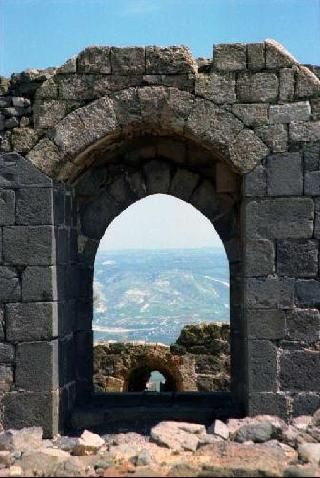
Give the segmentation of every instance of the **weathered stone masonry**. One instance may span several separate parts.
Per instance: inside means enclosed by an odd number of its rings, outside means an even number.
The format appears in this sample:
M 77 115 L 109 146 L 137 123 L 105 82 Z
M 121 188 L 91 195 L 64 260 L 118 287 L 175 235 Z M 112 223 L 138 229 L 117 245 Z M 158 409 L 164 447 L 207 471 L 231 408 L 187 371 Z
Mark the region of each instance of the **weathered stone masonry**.
M 178 392 L 193 391 L 209 392 L 230 390 L 230 329 L 229 324 L 211 322 L 184 326 L 176 342 L 170 346 L 156 343 L 122 342 L 102 342 L 95 345 L 94 350 L 94 383 L 97 390 L 109 392 L 144 392 L 152 371 L 159 371 L 166 379 L 164 391 Z
M 320 227 L 320 82 L 311 69 L 301 65 L 275 41 L 261 43 L 220 45 L 215 46 L 212 59 L 195 61 L 186 47 L 142 48 L 89 47 L 61 67 L 42 71 L 30 70 L 0 81 L 0 126 L 2 133 L 0 168 L 0 307 L 1 325 L 0 366 L 2 398 L 2 416 L 5 426 L 43 425 L 48 436 L 62 427 L 75 404 L 92 393 L 92 281 L 95 252 L 108 224 L 131 203 L 149 194 L 167 193 L 189 202 L 210 219 L 224 243 L 230 264 L 231 345 L 232 393 L 247 413 L 277 413 L 282 415 L 310 413 L 320 406 L 320 379 L 319 326 L 320 288 L 318 255 Z

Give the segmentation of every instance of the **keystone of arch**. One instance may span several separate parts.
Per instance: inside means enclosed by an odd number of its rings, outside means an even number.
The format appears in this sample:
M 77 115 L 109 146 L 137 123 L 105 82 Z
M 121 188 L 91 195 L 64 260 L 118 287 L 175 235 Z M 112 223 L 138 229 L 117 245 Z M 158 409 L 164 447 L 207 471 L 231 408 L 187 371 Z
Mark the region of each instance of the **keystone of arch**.
M 100 144 L 107 145 L 138 133 L 145 132 L 153 134 L 170 134 L 192 139 L 210 149 L 227 161 L 236 172 L 244 174 L 253 169 L 269 152 L 266 145 L 232 113 L 214 104 L 210 100 L 200 99 L 189 93 L 173 88 L 160 86 L 153 87 L 129 88 L 98 99 L 70 113 L 56 125 L 51 138 L 44 138 L 30 151 L 28 158 L 40 169 L 47 174 L 66 180 L 70 178 L 75 170 L 81 170 L 81 165 L 88 162 L 88 154 Z

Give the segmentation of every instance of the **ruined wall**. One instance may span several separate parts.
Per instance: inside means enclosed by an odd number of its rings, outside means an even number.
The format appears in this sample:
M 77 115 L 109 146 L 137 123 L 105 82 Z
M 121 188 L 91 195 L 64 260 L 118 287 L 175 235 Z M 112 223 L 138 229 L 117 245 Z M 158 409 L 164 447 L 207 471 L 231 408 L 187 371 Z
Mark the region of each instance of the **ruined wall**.
M 199 391 L 206 392 L 219 390 L 224 392 L 230 388 L 230 329 L 229 324 L 211 323 L 209 324 L 197 324 L 185 326 L 175 344 L 168 346 L 161 344 L 120 343 L 99 343 L 94 348 L 94 382 L 98 389 L 105 392 L 132 391 L 128 385 L 132 375 L 136 371 L 142 370 L 142 387 L 134 389 L 142 392 L 151 372 L 156 370 L 161 372 L 167 380 L 168 391 Z
M 3 389 L 2 412 L 5 426 L 41 425 L 49 435 L 61 428 L 76 402 L 92 394 L 92 283 L 94 258 L 100 239 L 113 219 L 132 203 L 150 194 L 160 193 L 169 194 L 189 202 L 209 219 L 222 239 L 230 264 L 230 298 L 231 392 L 245 413 L 276 413 L 283 416 L 310 413 L 320 406 L 320 354 L 318 348 L 320 324 L 319 228 L 320 208 L 320 87 L 317 67 L 312 71 L 299 63 L 278 43 L 268 40 L 262 43 L 215 45 L 211 59 L 195 61 L 186 47 L 89 47 L 60 67 L 43 71 L 31 70 L 0 80 L 0 113 L 1 145 L 0 192 L 2 204 L 0 211 L 0 310 L 2 326 L 0 363 Z M 34 291 L 26 292 L 34 280 Z

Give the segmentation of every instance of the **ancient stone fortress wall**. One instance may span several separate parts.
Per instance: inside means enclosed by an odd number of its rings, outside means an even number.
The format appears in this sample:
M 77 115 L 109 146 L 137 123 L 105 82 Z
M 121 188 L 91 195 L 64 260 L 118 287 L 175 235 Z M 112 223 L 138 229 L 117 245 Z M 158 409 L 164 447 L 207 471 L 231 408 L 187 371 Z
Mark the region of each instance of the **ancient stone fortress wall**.
M 205 392 L 230 390 L 230 325 L 212 322 L 199 324 L 186 325 L 182 330 L 176 342 L 171 345 L 131 342 L 106 342 L 98 343 L 94 348 L 94 383 L 97 390 L 107 392 L 144 392 L 152 371 L 159 371 L 165 378 L 165 383 L 162 391 L 182 392 L 189 391 L 196 391 Z
M 283 416 L 310 413 L 320 406 L 319 294 L 320 177 L 320 81 L 310 69 L 301 65 L 280 45 L 272 40 L 254 44 L 223 44 L 214 46 L 212 59 L 195 61 L 186 47 L 149 47 L 141 48 L 89 47 L 60 67 L 41 71 L 30 70 L 0 81 L 0 126 L 2 135 L 0 166 L 0 305 L 1 326 L 0 359 L 2 421 L 7 426 L 42 425 L 48 436 L 61 429 L 76 404 L 91 397 L 93 388 L 92 289 L 94 258 L 101 237 L 112 220 L 133 202 L 153 193 L 171 194 L 192 204 L 210 220 L 224 243 L 230 266 L 230 289 L 231 393 L 245 414 L 276 413 Z

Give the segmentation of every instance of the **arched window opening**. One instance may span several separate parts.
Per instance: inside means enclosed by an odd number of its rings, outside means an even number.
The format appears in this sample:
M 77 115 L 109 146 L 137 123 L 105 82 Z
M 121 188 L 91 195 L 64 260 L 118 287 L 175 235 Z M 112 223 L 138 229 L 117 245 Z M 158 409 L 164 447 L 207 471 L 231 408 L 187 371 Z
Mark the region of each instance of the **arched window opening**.
M 188 391 L 210 391 L 221 389 L 222 380 L 218 377 L 224 376 L 223 390 L 228 388 L 230 360 L 229 329 L 230 311 L 229 263 L 224 247 L 212 223 L 191 204 L 164 194 L 154 194 L 138 201 L 130 206 L 111 222 L 106 231 L 96 255 L 94 275 L 94 317 L 93 326 L 95 343 L 105 347 L 106 361 L 98 365 L 100 382 L 113 384 L 109 391 L 144 392 L 148 390 L 163 392 Z M 165 370 L 141 361 L 141 365 L 133 367 L 128 377 L 125 376 L 130 364 L 142 355 L 154 354 L 154 347 L 161 347 L 162 363 L 168 364 Z M 181 382 L 178 387 L 173 375 L 166 372 L 177 366 L 181 374 Z

